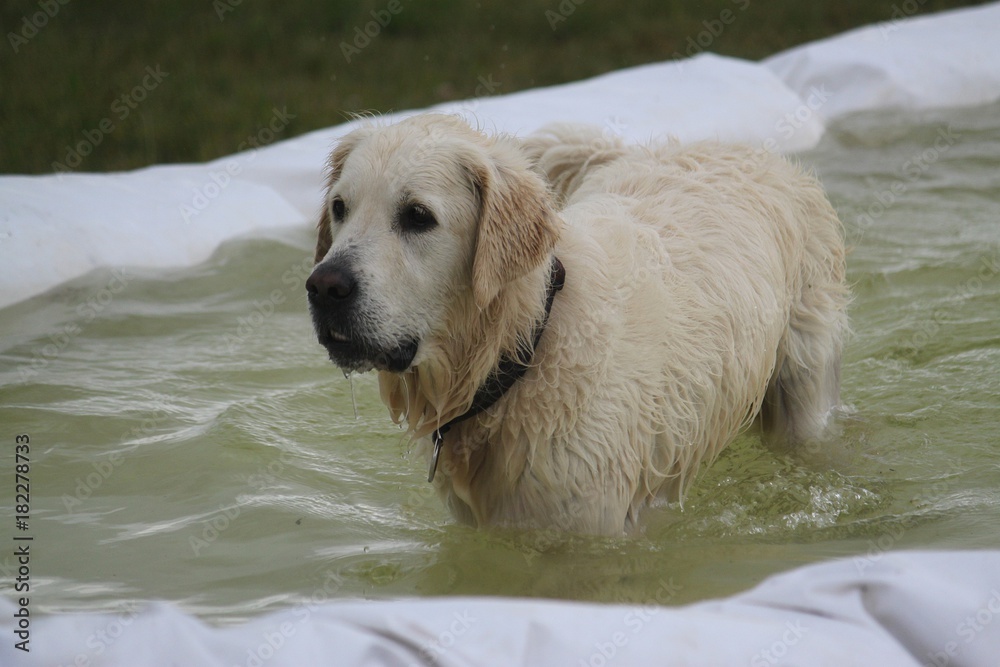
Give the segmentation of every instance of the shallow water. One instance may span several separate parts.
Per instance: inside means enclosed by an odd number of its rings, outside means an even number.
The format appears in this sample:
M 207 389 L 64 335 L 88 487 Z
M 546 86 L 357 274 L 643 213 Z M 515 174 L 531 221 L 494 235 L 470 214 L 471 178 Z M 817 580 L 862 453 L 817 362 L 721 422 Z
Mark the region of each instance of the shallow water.
M 230 623 L 267 609 L 339 598 L 477 594 L 613 601 L 682 603 L 736 592 L 789 567 L 837 556 L 852 556 L 860 572 L 888 549 L 1000 547 L 1000 106 L 957 111 L 857 115 L 836 125 L 818 148 L 799 157 L 817 170 L 846 224 L 850 243 L 849 274 L 856 296 L 851 312 L 854 330 L 843 367 L 844 435 L 819 461 L 768 450 L 753 433 L 744 435 L 695 484 L 683 507 L 667 505 L 646 512 L 642 535 L 612 539 L 566 536 L 551 532 L 476 531 L 453 523 L 425 482 L 426 465 L 409 456 L 407 440 L 389 421 L 372 376 L 345 380 L 314 339 L 303 298 L 311 235 L 229 243 L 204 265 L 179 271 L 103 271 L 0 312 L 0 414 L 3 470 L 12 471 L 14 435 L 30 437 L 33 610 L 126 609 L 136 601 L 168 598 L 215 622 Z M 4 502 L 4 525 L 14 526 L 12 503 Z M 10 555 L 0 565 L 10 573 Z

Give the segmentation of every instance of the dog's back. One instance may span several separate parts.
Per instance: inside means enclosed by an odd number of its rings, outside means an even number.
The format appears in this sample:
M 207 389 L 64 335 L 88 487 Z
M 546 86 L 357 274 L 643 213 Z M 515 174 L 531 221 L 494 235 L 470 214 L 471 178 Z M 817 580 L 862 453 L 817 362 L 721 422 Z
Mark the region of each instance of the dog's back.
M 627 196 L 641 196 L 636 187 L 677 193 L 678 206 L 698 205 L 698 187 L 708 210 L 719 210 L 720 200 L 739 199 L 742 209 L 757 209 L 757 216 L 733 216 L 732 225 L 757 218 L 777 221 L 775 241 L 799 246 L 790 251 L 798 263 L 798 270 L 787 277 L 793 296 L 787 315 L 787 329 L 776 352 L 775 365 L 760 410 L 761 425 L 769 438 L 798 445 L 820 441 L 830 436 L 831 414 L 839 405 L 840 356 L 849 327 L 846 312 L 849 296 L 845 280 L 845 258 L 840 221 L 815 178 L 787 160 L 766 150 L 704 141 L 684 146 L 674 139 L 645 146 L 628 145 L 594 127 L 562 124 L 549 126 L 524 140 L 524 147 L 536 168 L 547 178 L 563 207 L 587 199 L 589 194 L 605 195 L 616 191 Z M 695 218 L 689 208 L 668 211 L 678 225 Z M 652 168 L 656 174 L 637 179 L 636 172 Z
M 563 204 L 580 185 L 586 174 L 598 167 L 621 158 L 629 152 L 619 137 L 610 136 L 594 126 L 566 124 L 552 124 L 522 140 L 522 148 L 532 162 L 551 184 L 558 201 Z

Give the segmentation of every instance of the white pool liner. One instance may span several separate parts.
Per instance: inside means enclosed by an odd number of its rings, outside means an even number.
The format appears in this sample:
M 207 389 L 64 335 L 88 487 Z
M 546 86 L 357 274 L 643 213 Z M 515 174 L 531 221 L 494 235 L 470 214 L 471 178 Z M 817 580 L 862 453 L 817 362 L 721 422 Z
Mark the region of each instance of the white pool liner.
M 537 600 L 452 597 L 369 602 L 303 603 L 233 627 L 213 628 L 169 603 L 157 603 L 122 615 L 70 614 L 33 619 L 28 654 L 14 648 L 18 607 L 0 598 L 1 664 L 14 666 L 165 667 L 233 666 L 264 667 L 437 665 L 443 667 L 472 666 L 557 665 L 594 667 L 671 665 L 723 667 L 777 665 L 903 667 L 935 666 L 996 667 L 1000 658 L 1000 552 L 901 552 L 883 553 L 813 565 L 775 576 L 749 591 L 724 599 L 671 608 L 662 606 L 677 590 L 667 571 L 646 604 L 622 606 Z

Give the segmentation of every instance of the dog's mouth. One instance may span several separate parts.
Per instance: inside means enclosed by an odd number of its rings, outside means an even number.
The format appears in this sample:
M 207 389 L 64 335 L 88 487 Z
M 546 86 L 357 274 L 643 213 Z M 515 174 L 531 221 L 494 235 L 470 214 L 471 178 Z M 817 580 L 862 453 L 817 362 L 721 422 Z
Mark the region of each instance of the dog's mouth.
M 332 362 L 346 372 L 366 372 L 372 369 L 400 373 L 408 369 L 411 365 L 419 347 L 419 341 L 414 339 L 405 339 L 391 345 L 377 345 L 357 336 L 353 336 L 328 326 L 323 327 L 317 321 L 316 326 L 319 343 L 325 347 Z

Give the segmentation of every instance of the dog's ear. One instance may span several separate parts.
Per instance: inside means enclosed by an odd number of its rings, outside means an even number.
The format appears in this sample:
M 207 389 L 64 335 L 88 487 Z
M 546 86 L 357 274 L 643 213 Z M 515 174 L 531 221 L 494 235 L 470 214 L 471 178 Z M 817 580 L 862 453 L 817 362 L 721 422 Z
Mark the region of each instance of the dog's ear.
M 315 264 L 320 263 L 329 251 L 332 244 L 331 220 L 328 206 L 324 203 L 323 207 L 317 227 L 317 241 L 315 250 L 314 261 Z
M 503 286 L 536 268 L 548 257 L 559 236 L 560 222 L 553 209 L 552 198 L 545 181 L 526 165 L 502 165 L 497 159 L 476 159 L 468 166 L 480 199 L 480 213 L 472 271 L 472 283 L 475 302 L 480 309 L 485 309 L 496 297 Z
M 319 221 L 317 225 L 317 241 L 314 260 L 317 264 L 325 257 L 332 244 L 331 214 L 329 208 L 329 191 L 339 179 L 345 163 L 349 155 L 370 132 L 368 128 L 364 127 L 353 131 L 341 139 L 330 154 L 327 166 L 326 193 Z

